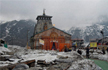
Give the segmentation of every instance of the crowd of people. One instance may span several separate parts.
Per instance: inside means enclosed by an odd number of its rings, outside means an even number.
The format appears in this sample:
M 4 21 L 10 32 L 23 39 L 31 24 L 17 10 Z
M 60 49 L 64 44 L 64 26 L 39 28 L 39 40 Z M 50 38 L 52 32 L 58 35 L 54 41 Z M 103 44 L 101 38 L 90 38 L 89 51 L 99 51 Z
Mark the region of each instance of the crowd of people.
M 76 47 L 74 45 L 73 50 L 71 46 L 70 48 L 72 49 L 67 48 L 66 44 L 64 47 L 64 52 L 68 52 L 72 50 L 75 51 L 76 51 Z M 89 49 L 90 51 L 90 47 L 87 46 L 85 49 L 86 51 L 86 58 L 90 58 L 89 55 L 90 57 L 89 51 L 90 53 Z M 102 53 L 103 55 L 107 53 L 104 52 L 107 51 L 108 54 L 108 46 L 106 50 L 105 49 L 103 46 L 102 50 Z M 79 48 L 78 47 L 77 54 L 78 52 L 81 56 L 82 54 L 82 50 Z M 93 49 L 94 51 L 94 48 Z

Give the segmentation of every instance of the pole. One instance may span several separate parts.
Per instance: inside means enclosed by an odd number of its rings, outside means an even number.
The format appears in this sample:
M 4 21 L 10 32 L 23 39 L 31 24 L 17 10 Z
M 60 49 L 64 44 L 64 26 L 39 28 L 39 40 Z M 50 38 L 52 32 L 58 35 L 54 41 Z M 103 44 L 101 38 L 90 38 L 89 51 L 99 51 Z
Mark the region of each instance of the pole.
M 2 34 L 1 31 L 1 24 L 0 26 L 0 39 Z M 1 39 L 0 41 L 0 46 L 1 44 Z
M 13 46 L 13 36 L 12 38 L 12 48 Z
M 2 28 L 0 23 L 0 39 L 1 37 L 0 43 L 1 45 L 2 35 L 2 29 L 1 31 Z M 1 21 L 1 23 L 2 23 L 2 22 Z
M 1 30 L 2 32 L 1 27 L 1 23 L 0 25 L 0 38 L 2 37 L 2 33 Z
M 77 48 L 79 48 L 79 44 L 78 37 L 77 38 Z
M 27 30 L 27 50 L 28 48 L 28 31 L 30 30 Z
M 39 51 L 39 45 L 40 47 L 39 41 L 39 37 L 38 40 L 38 47 L 37 47 Z
M 104 31 L 103 33 L 103 46 L 104 44 Z
M 0 25 L 0 39 L 2 34 L 1 29 L 1 23 Z
M 102 42 L 103 44 L 102 44 L 104 48 L 104 34 L 103 30 L 102 28 L 103 35 L 102 33 L 103 38 Z

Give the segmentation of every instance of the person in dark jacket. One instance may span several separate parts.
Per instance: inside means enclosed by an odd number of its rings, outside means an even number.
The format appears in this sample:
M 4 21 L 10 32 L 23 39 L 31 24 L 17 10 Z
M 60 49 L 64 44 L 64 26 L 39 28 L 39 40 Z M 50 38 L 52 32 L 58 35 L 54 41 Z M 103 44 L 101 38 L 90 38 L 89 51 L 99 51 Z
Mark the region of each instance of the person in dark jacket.
M 68 49 L 66 45 L 64 47 L 64 52 L 68 52 Z
M 102 50 L 103 54 L 105 54 L 105 50 L 103 46 Z
M 68 50 L 70 53 L 72 51 L 72 47 L 69 47 Z
M 77 53 L 80 53 L 78 54 L 82 55 L 82 51 L 79 49 L 78 48 Z
M 86 58 L 89 58 L 89 47 L 87 47 L 86 50 Z
M 108 46 L 106 50 L 107 52 L 108 54 Z

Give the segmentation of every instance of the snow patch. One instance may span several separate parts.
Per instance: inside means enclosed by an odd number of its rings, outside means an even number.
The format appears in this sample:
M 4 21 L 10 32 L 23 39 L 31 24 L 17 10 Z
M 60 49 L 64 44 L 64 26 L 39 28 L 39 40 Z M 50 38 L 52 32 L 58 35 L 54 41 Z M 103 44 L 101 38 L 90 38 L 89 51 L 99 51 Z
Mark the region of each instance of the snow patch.
M 9 49 L 2 46 L 0 46 L 0 52 L 11 52 L 11 50 L 9 50 Z

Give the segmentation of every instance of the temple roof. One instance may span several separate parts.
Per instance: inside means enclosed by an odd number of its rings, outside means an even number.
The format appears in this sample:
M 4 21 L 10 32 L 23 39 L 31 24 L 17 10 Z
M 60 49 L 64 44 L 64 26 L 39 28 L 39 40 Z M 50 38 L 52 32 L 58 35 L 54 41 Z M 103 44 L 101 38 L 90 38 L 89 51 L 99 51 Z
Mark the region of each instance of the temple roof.
M 39 17 L 38 15 L 36 19 L 39 20 L 37 19 L 41 17 L 48 18 L 52 18 L 52 16 L 44 15 L 39 15 Z
M 40 32 L 38 33 L 36 33 L 38 34 L 51 29 L 54 28 L 63 32 L 69 35 L 72 35 L 68 33 L 55 27 L 52 27 L 48 29 Z M 35 35 L 36 35 L 36 34 L 35 34 Z
M 43 11 L 43 15 L 38 15 L 36 19 L 39 20 L 37 19 L 41 17 L 44 18 L 52 18 L 52 16 L 49 16 L 45 14 L 45 8 Z

